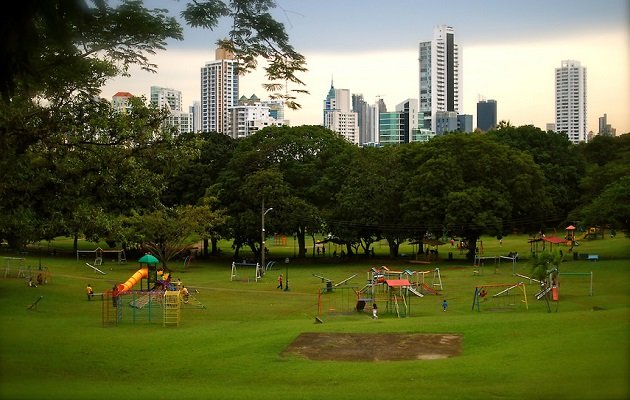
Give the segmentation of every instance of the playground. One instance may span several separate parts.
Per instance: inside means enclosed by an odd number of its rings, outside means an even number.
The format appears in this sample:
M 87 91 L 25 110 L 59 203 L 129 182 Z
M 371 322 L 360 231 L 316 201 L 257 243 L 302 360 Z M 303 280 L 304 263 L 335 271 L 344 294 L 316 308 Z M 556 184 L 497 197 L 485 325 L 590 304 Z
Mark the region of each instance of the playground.
M 3 326 L 0 343 L 0 399 L 73 399 L 123 397 L 137 400 L 162 398 L 275 399 L 363 398 L 391 396 L 392 385 L 396 385 L 397 396 L 460 399 L 484 398 L 581 399 L 626 399 L 630 393 L 627 383 L 630 374 L 628 330 L 630 238 L 619 238 L 580 242 L 580 254 L 598 254 L 598 262 L 566 254 L 557 277 L 558 301 L 537 299 L 541 284 L 532 278 L 527 237 L 505 237 L 501 246 L 484 237 L 484 257 L 501 256 L 517 250 L 520 260 L 487 261 L 480 269 L 456 253 L 454 259 L 428 264 L 408 263 L 406 258 L 388 259 L 386 246 L 375 246 L 376 257 L 340 261 L 327 254 L 316 259 L 283 261 L 293 254 L 293 243 L 269 245 L 278 262 L 256 280 L 256 265 L 237 265 L 233 280 L 231 258 L 170 262 L 171 284 L 180 279 L 204 308 L 180 301 L 178 324 L 165 324 L 165 291 L 145 297 L 155 285 L 147 265 L 128 253 L 125 264 L 106 256 L 103 265 L 94 269 L 93 253 L 76 260 L 75 253 L 41 257 L 41 268 L 49 273 L 47 284 L 28 287 L 28 276 L 38 276 L 39 254 L 7 254 L 9 269 L 0 281 L 0 322 Z M 122 310 L 122 318 L 104 325 L 102 306 L 113 306 L 113 299 L 99 295 L 129 282 L 135 276 L 140 278 L 121 295 L 115 311 Z M 156 370 L 168 385 L 141 384 Z M 277 276 L 288 277 L 290 291 L 277 289 Z M 472 309 L 476 289 L 488 292 Z M 95 297 L 88 301 L 85 290 L 87 284 L 94 288 Z M 378 319 L 372 319 L 372 300 L 378 304 Z M 358 297 L 368 300 L 362 310 L 357 310 Z M 448 310 L 442 311 L 442 301 L 447 300 Z M 140 299 L 150 300 L 143 307 Z

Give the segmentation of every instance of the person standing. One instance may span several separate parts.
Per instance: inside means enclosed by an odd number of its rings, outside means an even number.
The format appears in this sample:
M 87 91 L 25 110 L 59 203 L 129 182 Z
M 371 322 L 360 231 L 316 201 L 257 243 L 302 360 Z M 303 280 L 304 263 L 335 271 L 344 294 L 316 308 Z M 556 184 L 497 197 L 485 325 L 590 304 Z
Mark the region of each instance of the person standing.
M 283 276 L 281 273 L 278 277 L 278 284 L 277 288 L 282 289 L 283 287 Z
M 446 312 L 447 308 L 448 308 L 448 304 L 446 299 L 444 299 L 442 303 L 442 311 L 445 312 Z
M 89 283 L 86 288 L 86 292 L 88 301 L 91 301 L 94 293 L 93 290 L 93 289 Z
M 112 304 L 114 308 L 117 308 L 118 304 L 118 295 L 119 293 L 118 284 L 115 284 L 112 289 Z
M 375 302 L 372 307 L 372 311 L 373 317 L 371 318 L 376 319 L 378 318 L 377 312 L 378 313 L 377 309 L 377 305 Z

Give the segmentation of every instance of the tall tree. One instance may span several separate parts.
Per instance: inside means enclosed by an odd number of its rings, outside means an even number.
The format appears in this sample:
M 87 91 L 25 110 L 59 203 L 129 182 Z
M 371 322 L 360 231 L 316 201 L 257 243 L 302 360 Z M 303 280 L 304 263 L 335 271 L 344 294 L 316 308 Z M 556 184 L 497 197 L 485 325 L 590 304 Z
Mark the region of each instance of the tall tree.
M 527 152 L 541 169 L 548 183 L 548 191 L 553 201 L 553 207 L 547 210 L 546 224 L 556 225 L 561 223 L 564 227 L 566 217 L 580 202 L 580 196 L 579 182 L 585 171 L 585 163 L 583 155 L 579 152 L 578 148 L 569 141 L 567 135 L 563 133 L 545 132 L 531 125 L 516 127 L 505 125 L 488 132 L 488 136 L 493 137 L 498 141 L 516 149 Z
M 48 1 L 26 0 L 5 9 L 0 15 L 0 27 L 3 39 L 0 49 L 0 94 L 5 101 L 12 100 L 15 96 L 30 98 L 37 95 L 60 100 L 77 91 L 97 95 L 105 80 L 120 74 L 127 74 L 130 65 L 137 65 L 146 70 L 155 71 L 156 66 L 150 62 L 149 56 L 165 48 L 167 38 L 182 39 L 182 30 L 175 19 L 167 15 L 167 10 L 145 8 L 140 0 L 125 0 L 116 7 L 110 7 L 105 0 L 52 0 Z
M 302 126 L 300 127 L 268 127 L 242 140 L 238 145 L 222 177 L 219 193 L 220 198 L 224 204 L 228 205 L 233 221 L 248 221 L 246 226 L 260 226 L 261 203 L 264 199 L 266 207 L 273 207 L 269 227 L 279 233 L 297 234 L 300 257 L 306 256 L 305 237 L 307 232 L 317 232 L 321 230 L 322 213 L 334 200 L 334 194 L 340 182 L 345 177 L 344 172 L 348 159 L 348 151 L 352 145 L 331 131 L 319 126 Z M 241 234 L 245 227 L 240 225 Z
M 599 226 L 603 228 L 607 226 L 628 232 L 628 197 L 630 196 L 627 177 L 630 176 L 630 134 L 615 137 L 597 136 L 591 141 L 578 146 L 580 153 L 584 155 L 587 162 L 587 170 L 580 182 L 580 205 L 570 214 L 574 221 L 578 221 L 587 226 Z
M 181 134 L 176 139 L 176 145 L 185 156 L 177 160 L 178 165 L 174 173 L 170 173 L 167 177 L 167 186 L 161 197 L 164 204 L 168 206 L 179 204 L 198 204 L 206 195 L 206 189 L 217 183 L 220 174 L 226 167 L 233 154 L 237 141 L 227 135 L 214 132 L 200 133 Z M 164 168 L 166 173 L 170 168 L 161 166 L 163 160 L 156 160 L 156 168 Z
M 552 206 L 546 191 L 545 179 L 540 169 L 527 154 L 507 147 L 484 135 L 452 134 L 434 139 L 421 147 L 417 155 L 408 157 L 407 170 L 412 172 L 407 189 L 403 195 L 405 219 L 410 225 L 414 223 L 425 227 L 431 232 L 447 232 L 467 238 L 470 246 L 467 257 L 472 260 L 475 254 L 477 240 L 483 234 L 495 235 L 513 228 L 531 229 L 540 226 L 544 220 L 545 210 Z
M 214 218 L 212 209 L 202 206 L 181 206 L 172 208 L 162 208 L 146 213 L 135 213 L 128 217 L 122 217 L 123 225 L 127 226 L 126 239 L 132 243 L 138 243 L 146 250 L 157 256 L 167 270 L 170 260 L 192 249 L 191 239 L 204 231 L 204 222 Z
M 405 186 L 400 160 L 401 147 L 395 146 L 389 146 L 384 148 L 370 148 L 358 149 L 348 169 L 348 173 L 336 197 L 336 204 L 333 218 L 329 223 L 331 231 L 335 236 L 343 239 L 348 243 L 358 243 L 367 255 L 370 251 L 370 246 L 374 242 L 386 237 L 389 245 L 391 257 L 397 257 L 400 243 L 410 235 L 402 224 L 402 212 L 399 200 Z
M 139 105 L 127 114 L 114 115 L 108 103 L 94 100 L 105 80 L 121 73 L 125 74 L 132 63 L 152 71 L 153 67 L 147 56 L 164 47 L 167 38 L 181 38 L 181 29 L 174 19 L 166 16 L 164 10 L 146 10 L 139 1 L 124 2 L 115 8 L 108 7 L 104 1 L 85 2 L 80 0 L 64 0 L 44 2 L 26 0 L 2 12 L 3 43 L 0 47 L 0 93 L 3 101 L 0 107 L 0 164 L 3 176 L 0 180 L 0 209 L 7 219 L 0 222 L 0 236 L 18 238 L 17 245 L 77 229 L 76 224 L 84 222 L 87 215 L 100 215 L 142 205 L 138 200 L 157 193 L 152 189 L 142 193 L 142 185 L 159 188 L 152 180 L 152 174 L 140 171 L 145 163 L 138 156 L 149 143 L 153 144 L 163 114 Z

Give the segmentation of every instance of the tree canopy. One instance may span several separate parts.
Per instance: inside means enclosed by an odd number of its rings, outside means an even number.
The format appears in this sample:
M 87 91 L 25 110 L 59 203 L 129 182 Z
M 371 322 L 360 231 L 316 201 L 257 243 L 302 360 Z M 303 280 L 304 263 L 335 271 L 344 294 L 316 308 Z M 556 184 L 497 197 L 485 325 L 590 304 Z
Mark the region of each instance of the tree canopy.
M 182 28 L 165 10 L 145 8 L 142 1 L 125 0 L 112 7 L 104 0 L 26 0 L 1 14 L 0 78 L 0 238 L 16 248 L 62 235 L 134 245 L 149 246 L 167 262 L 185 248 L 184 242 L 194 236 L 215 243 L 220 238 L 233 239 L 236 254 L 242 246 L 261 252 L 260 217 L 267 207 L 274 207 L 267 217 L 267 232 L 297 236 L 300 257 L 306 256 L 306 238 L 327 235 L 348 245 L 348 255 L 362 248 L 365 254 L 376 240 L 387 239 L 392 257 L 397 256 L 399 243 L 427 236 L 463 236 L 473 244 L 483 234 L 504 235 L 512 231 L 533 232 L 571 220 L 628 231 L 629 135 L 612 138 L 598 137 L 591 142 L 572 146 L 564 135 L 545 132 L 531 126 L 515 127 L 506 122 L 487 134 L 450 134 L 421 143 L 362 150 L 321 126 L 269 127 L 239 141 L 211 132 L 176 135 L 162 125 L 166 115 L 140 98 L 133 99 L 128 110 L 119 112 L 97 95 L 105 80 L 128 72 L 131 65 L 155 71 L 149 56 L 165 48 L 168 39 L 182 40 Z M 305 71 L 305 59 L 290 46 L 284 27 L 271 17 L 272 0 L 191 0 L 183 15 L 191 25 L 213 29 L 221 17 L 233 21 L 229 37 L 219 43 L 237 54 L 243 72 L 254 69 L 259 58 L 267 61 L 268 88 L 291 104 L 294 94 L 286 85 L 303 85 L 296 74 Z

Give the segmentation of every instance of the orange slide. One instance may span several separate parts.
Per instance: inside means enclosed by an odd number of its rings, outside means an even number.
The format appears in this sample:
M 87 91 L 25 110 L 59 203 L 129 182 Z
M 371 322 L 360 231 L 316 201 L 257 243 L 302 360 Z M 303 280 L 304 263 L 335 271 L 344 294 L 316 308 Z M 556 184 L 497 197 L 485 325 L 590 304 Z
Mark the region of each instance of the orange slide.
M 118 290 L 119 294 L 123 293 L 131 289 L 135 285 L 142 279 L 148 277 L 148 268 L 144 267 L 135 272 L 128 280 L 123 283 L 118 285 Z

